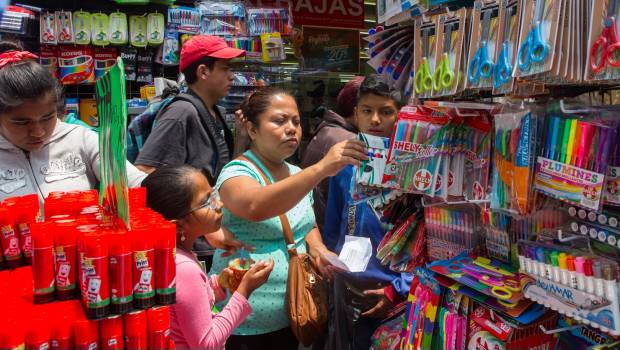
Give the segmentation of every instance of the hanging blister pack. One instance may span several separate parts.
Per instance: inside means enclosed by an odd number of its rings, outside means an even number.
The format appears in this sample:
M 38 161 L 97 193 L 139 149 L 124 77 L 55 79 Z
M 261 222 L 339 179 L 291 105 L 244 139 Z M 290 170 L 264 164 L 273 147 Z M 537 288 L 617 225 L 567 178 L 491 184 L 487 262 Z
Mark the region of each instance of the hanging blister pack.
M 288 35 L 291 31 L 292 26 L 291 19 L 288 8 L 247 8 L 247 18 L 248 34 L 252 36 L 257 36 L 264 33 L 270 33 L 277 32 L 282 34 L 280 35 Z
M 164 40 L 165 22 L 164 15 L 160 13 L 149 13 L 147 17 L 147 43 L 154 46 L 162 44 Z
M 469 48 L 466 88 L 490 90 L 493 86 L 493 71 L 495 64 L 495 49 L 497 42 L 497 28 L 499 12 L 499 7 L 496 1 L 487 1 L 479 0 L 474 3 L 474 9 L 472 13 L 472 27 L 471 40 Z
M 74 43 L 74 35 L 72 15 L 71 11 L 55 11 L 56 22 L 56 29 L 58 44 L 70 44 Z
M 111 44 L 118 45 L 123 45 L 127 44 L 128 40 L 128 28 L 127 17 L 125 13 L 118 12 L 114 12 L 109 15 L 109 40 Z
M 147 18 L 144 16 L 130 16 L 129 25 L 130 23 L 130 41 L 131 45 L 135 47 L 142 48 L 146 47 L 148 42 L 147 37 Z
M 91 31 L 92 25 L 91 14 L 87 12 L 83 11 L 78 11 L 73 14 L 73 23 L 75 44 L 84 45 L 90 44 L 91 38 Z
M 437 49 L 438 54 L 436 56 L 435 71 L 433 75 L 433 96 L 447 96 L 456 94 L 462 88 L 461 81 L 462 74 L 460 64 L 462 60 L 461 56 L 463 52 L 463 39 L 465 32 L 465 19 L 467 11 L 464 7 L 456 11 L 444 14 L 439 17 Z
M 391 140 L 387 166 L 382 183 L 386 187 L 396 188 L 408 192 L 423 194 L 433 197 L 439 192 L 447 194 L 447 182 L 448 166 L 447 159 L 449 148 L 449 141 L 454 127 L 450 123 L 450 119 L 447 115 L 419 106 L 421 107 L 406 107 L 400 110 Z
M 99 13 L 91 14 L 91 22 L 92 26 L 91 33 L 91 41 L 93 45 L 100 46 L 106 46 L 110 44 L 109 37 L 109 18 L 107 14 Z
M 533 180 L 535 165 L 535 157 L 539 135 L 539 119 L 528 109 L 514 112 L 503 113 L 495 115 L 494 157 L 494 170 L 492 178 L 491 208 L 510 212 L 522 215 L 528 214 L 531 210 L 534 193 Z
M 597 1 L 592 4 L 592 10 L 590 20 L 590 29 L 588 38 L 586 70 L 585 77 L 585 81 L 599 81 L 620 78 L 620 61 L 618 57 L 617 51 L 620 47 L 619 36 L 618 36 L 620 25 L 617 20 L 620 10 L 620 2 L 617 0 L 605 0 L 603 1 Z
M 162 45 L 162 56 L 161 63 L 164 65 L 179 65 L 180 54 L 179 33 L 174 30 L 168 30 L 168 28 L 165 32 L 165 36 L 164 45 Z
M 274 32 L 272 33 L 264 33 L 260 35 L 262 52 L 262 59 L 263 63 L 278 62 L 282 61 L 286 59 L 286 55 L 284 49 L 284 43 L 279 32 Z
M 513 88 L 514 80 L 512 76 L 516 54 L 516 48 L 515 43 L 517 39 L 521 7 L 519 6 L 520 2 L 517 0 L 501 0 L 499 14 L 499 21 L 497 42 L 501 44 L 496 46 L 496 51 L 495 55 L 496 59 L 493 69 L 493 94 L 505 94 L 511 92 Z
M 555 47 L 558 31 L 558 23 L 560 2 L 551 0 L 533 0 L 533 4 L 529 3 L 528 6 L 523 7 L 522 23 L 516 62 L 515 77 L 523 77 L 530 76 L 550 71 L 554 61 Z
M 173 6 L 168 9 L 168 29 L 174 29 L 181 33 L 193 34 L 197 34 L 200 32 L 201 24 L 201 14 L 198 8 L 179 6 Z
M 482 116 L 479 118 L 469 118 L 465 120 L 465 124 L 468 130 L 466 134 L 465 141 L 466 145 L 465 150 L 465 172 L 464 181 L 465 179 L 464 193 L 465 199 L 469 201 L 483 201 L 487 199 L 487 191 L 489 178 L 491 150 L 492 129 L 492 125 L 486 117 Z
M 54 45 L 58 43 L 58 38 L 56 30 L 57 30 L 56 17 L 54 12 L 43 12 L 40 17 L 40 43 L 47 45 Z
M 245 6 L 242 2 L 223 3 L 218 1 L 202 1 L 197 5 L 202 16 L 201 34 L 216 35 L 235 36 L 244 35 L 247 30 L 245 26 L 246 21 Z
M 421 43 L 416 51 L 413 65 L 417 68 L 415 70 L 414 85 L 415 97 L 420 98 L 427 98 L 432 96 L 433 86 L 433 73 L 435 69 L 436 56 L 437 26 L 438 17 L 434 16 L 429 18 L 423 17 L 416 20 L 416 26 L 414 42 Z

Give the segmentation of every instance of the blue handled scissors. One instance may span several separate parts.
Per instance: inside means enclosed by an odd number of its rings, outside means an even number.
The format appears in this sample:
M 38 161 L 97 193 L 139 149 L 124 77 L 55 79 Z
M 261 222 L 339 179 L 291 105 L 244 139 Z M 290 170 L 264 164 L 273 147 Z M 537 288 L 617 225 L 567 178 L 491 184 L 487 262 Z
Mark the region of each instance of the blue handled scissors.
M 492 76 L 494 63 L 489 56 L 489 50 L 488 46 L 490 22 L 492 11 L 487 11 L 483 14 L 482 29 L 482 34 L 480 40 L 480 45 L 469 65 L 468 72 L 468 79 L 472 84 L 477 85 L 482 77 L 485 80 Z
M 518 53 L 518 67 L 521 72 L 529 72 L 532 62 L 537 63 L 543 62 L 546 58 L 550 47 L 548 43 L 543 40 L 542 33 L 542 26 L 541 24 L 545 0 L 537 0 L 536 4 L 534 17 L 532 21 L 532 28 L 528 34 L 525 41 L 520 47 Z
M 515 6 L 506 7 L 506 14 L 504 23 L 503 42 L 501 50 L 498 57 L 494 68 L 493 79 L 494 87 L 498 88 L 509 82 L 511 77 L 513 68 L 510 55 L 512 44 L 510 40 L 511 27 Z

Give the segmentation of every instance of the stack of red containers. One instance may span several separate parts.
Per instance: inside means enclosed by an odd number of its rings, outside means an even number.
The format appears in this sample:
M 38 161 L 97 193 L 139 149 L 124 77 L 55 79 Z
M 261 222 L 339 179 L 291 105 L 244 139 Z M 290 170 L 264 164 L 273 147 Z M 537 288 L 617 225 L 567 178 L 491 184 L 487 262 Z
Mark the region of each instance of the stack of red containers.
M 76 349 L 93 349 L 96 343 L 99 349 L 167 349 L 175 347 L 170 339 L 168 306 L 175 302 L 175 226 L 147 208 L 144 189 L 130 190 L 131 226 L 129 230 L 116 219 L 109 219 L 96 203 L 96 192 L 88 191 L 83 193 L 51 194 L 45 205 L 46 222 L 27 222 L 32 235 L 32 267 L 0 271 L 0 307 L 7 316 L 0 319 L 0 348 L 17 348 L 24 344 L 29 348 Z M 7 211 L 6 200 L 0 206 L 0 223 L 15 222 L 15 210 Z M 7 206 L 15 206 L 12 199 Z M 53 300 L 63 301 L 44 304 Z

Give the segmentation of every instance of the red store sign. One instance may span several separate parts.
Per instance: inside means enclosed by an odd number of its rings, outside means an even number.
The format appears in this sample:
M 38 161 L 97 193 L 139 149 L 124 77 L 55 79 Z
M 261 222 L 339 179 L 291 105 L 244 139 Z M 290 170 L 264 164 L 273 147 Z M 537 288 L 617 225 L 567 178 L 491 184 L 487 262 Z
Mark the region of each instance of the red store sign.
M 306 25 L 345 28 L 364 29 L 364 7 L 363 0 L 249 0 L 250 5 L 259 7 L 265 6 L 288 7 L 290 3 L 293 16 L 293 21 L 296 26 Z

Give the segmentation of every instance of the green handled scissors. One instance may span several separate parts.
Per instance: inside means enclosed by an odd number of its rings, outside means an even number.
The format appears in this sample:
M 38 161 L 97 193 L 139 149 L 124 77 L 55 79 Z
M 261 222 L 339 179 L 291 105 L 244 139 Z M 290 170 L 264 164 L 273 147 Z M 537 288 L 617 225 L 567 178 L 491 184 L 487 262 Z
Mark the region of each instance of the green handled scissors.
M 443 27 L 445 28 L 444 37 L 444 41 L 443 52 L 442 57 L 434 73 L 433 78 L 433 86 L 436 91 L 439 91 L 443 89 L 447 89 L 451 88 L 454 81 L 455 74 L 451 66 L 450 59 L 448 54 L 451 48 L 453 27 L 453 23 L 448 23 Z
M 428 59 L 429 41 L 429 29 L 423 30 L 423 56 L 421 64 L 418 67 L 415 77 L 414 86 L 415 84 L 415 90 L 417 94 L 423 94 L 428 91 L 431 91 L 433 86 L 433 76 L 430 69 L 430 64 Z

